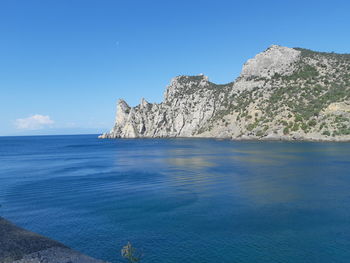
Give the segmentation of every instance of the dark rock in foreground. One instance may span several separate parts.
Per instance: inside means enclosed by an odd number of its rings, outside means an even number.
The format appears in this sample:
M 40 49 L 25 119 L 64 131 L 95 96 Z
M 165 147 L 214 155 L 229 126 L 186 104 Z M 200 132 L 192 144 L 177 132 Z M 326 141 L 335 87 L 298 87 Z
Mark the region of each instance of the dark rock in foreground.
M 103 263 L 103 261 L 97 260 L 73 250 L 58 242 L 21 228 L 0 217 L 0 263 L 8 263 L 12 262 L 17 263 L 69 263 Z

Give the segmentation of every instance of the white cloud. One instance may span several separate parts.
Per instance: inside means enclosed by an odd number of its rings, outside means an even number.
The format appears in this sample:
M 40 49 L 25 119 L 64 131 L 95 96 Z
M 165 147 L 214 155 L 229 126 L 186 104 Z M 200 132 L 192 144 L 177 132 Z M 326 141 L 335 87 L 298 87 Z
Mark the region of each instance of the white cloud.
M 55 122 L 47 115 L 44 115 L 36 114 L 26 118 L 20 118 L 15 120 L 15 126 L 19 129 L 34 130 L 38 130 L 43 128 L 49 126 Z

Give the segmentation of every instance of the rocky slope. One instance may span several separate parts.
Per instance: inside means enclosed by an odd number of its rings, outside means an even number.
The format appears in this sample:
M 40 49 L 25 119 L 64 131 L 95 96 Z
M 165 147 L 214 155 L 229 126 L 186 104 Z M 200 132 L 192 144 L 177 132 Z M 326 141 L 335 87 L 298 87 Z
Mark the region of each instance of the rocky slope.
M 117 104 L 117 113 L 115 125 L 111 131 L 99 137 L 103 138 L 206 137 L 238 139 L 272 139 L 295 140 L 328 140 L 341 141 L 350 140 L 350 55 L 346 54 L 323 53 L 297 48 L 290 48 L 273 45 L 244 64 L 241 74 L 234 82 L 222 85 L 211 83 L 205 75 L 191 76 L 179 76 L 174 78 L 166 89 L 163 103 L 149 103 L 143 99 L 137 107 L 130 107 L 124 100 L 119 100 Z
M 106 263 L 106 262 L 92 258 L 73 250 L 58 242 L 48 238 L 21 228 L 15 225 L 1 217 L 0 218 L 0 263 Z

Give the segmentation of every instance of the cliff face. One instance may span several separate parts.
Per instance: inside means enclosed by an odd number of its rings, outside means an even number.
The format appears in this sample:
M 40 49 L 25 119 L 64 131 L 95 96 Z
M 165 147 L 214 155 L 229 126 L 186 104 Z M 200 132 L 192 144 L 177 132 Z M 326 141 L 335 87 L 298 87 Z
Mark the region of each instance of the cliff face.
M 283 139 L 290 140 L 294 139 L 317 140 L 350 140 L 350 55 L 343 55 L 331 53 L 321 53 L 303 49 L 282 47 L 274 45 L 263 52 L 248 60 L 243 66 L 242 73 L 234 82 L 223 85 L 211 83 L 205 75 L 191 76 L 179 76 L 174 78 L 166 89 L 163 103 L 149 103 L 143 99 L 137 107 L 130 107 L 124 100 L 119 100 L 117 106 L 117 113 L 115 125 L 111 131 L 100 136 L 102 138 L 205 137 L 240 139 Z

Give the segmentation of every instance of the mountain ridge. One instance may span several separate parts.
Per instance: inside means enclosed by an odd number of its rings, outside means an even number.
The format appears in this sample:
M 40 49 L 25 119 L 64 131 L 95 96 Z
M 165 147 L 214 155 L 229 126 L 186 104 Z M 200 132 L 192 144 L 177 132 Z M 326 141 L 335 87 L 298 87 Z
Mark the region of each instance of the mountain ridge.
M 115 125 L 109 133 L 102 134 L 99 138 L 146 138 L 169 137 L 197 137 L 239 139 L 270 140 L 307 140 L 346 141 L 350 140 L 350 54 L 342 54 L 319 52 L 301 48 L 289 48 L 276 45 L 272 45 L 243 64 L 241 75 L 232 82 L 225 84 L 217 84 L 210 82 L 208 77 L 202 74 L 195 76 L 178 76 L 173 79 L 164 92 L 164 100 L 160 103 L 149 103 L 143 98 L 138 106 L 131 107 L 123 100 L 119 100 L 117 104 L 117 112 Z

